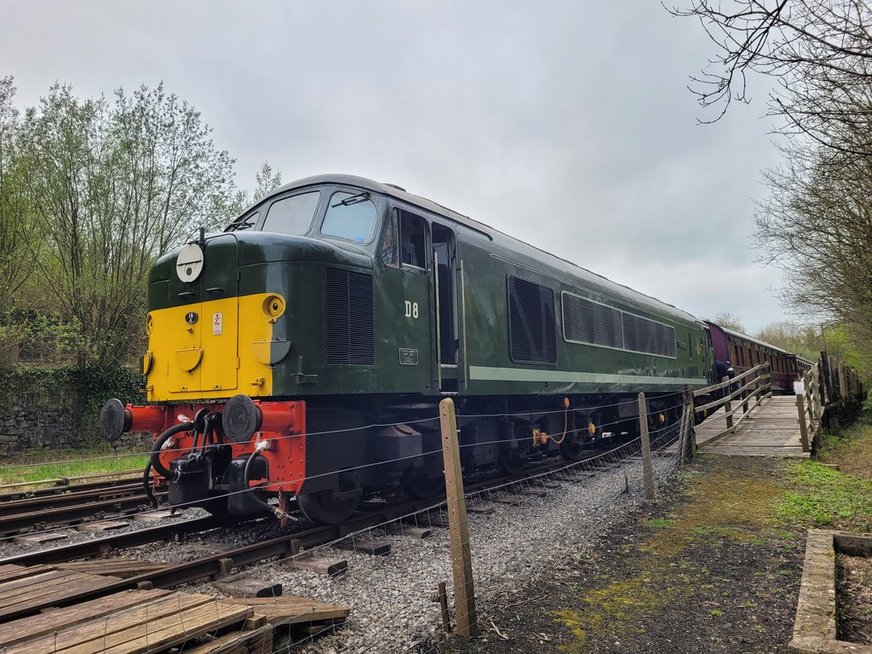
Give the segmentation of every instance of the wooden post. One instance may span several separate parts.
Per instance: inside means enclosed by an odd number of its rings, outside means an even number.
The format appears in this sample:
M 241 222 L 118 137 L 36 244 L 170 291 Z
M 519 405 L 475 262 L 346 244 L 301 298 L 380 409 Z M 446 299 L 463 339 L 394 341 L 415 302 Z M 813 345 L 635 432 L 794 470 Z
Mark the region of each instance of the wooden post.
M 724 404 L 724 408 L 727 415 L 726 420 L 728 430 L 733 429 L 733 418 L 731 413 L 731 400 L 727 399 Z M 729 385 L 724 388 L 725 396 L 728 397 L 733 392 Z M 729 376 L 725 376 L 721 378 L 721 382 L 729 381 Z
M 454 587 L 455 612 L 458 632 L 463 636 L 472 637 L 477 636 L 478 628 L 473 583 L 467 515 L 463 486 L 455 408 L 452 398 L 445 398 L 440 403 L 440 419 L 450 538 Z
M 802 451 L 806 452 L 810 451 L 808 437 L 808 430 L 806 422 L 806 416 L 804 396 L 805 395 L 799 394 L 796 397 L 801 442 L 802 446 Z
M 695 427 L 695 412 L 693 392 L 692 387 L 685 385 L 683 399 L 688 415 L 686 429 L 688 430 L 686 435 L 687 439 L 683 452 L 681 453 L 682 461 L 691 459 L 695 454 L 696 450 Z
M 641 446 L 643 462 L 643 475 L 645 498 L 652 501 L 655 497 L 655 491 L 650 447 L 648 426 L 647 403 L 644 393 L 638 393 L 638 401 L 640 428 Z
M 843 409 L 846 406 L 849 392 L 844 361 L 839 361 L 838 366 L 838 375 L 840 399 L 840 404 Z
M 446 633 L 451 633 L 451 627 L 447 596 L 446 586 L 446 582 L 439 582 L 438 587 L 438 597 L 440 605 L 443 629 Z

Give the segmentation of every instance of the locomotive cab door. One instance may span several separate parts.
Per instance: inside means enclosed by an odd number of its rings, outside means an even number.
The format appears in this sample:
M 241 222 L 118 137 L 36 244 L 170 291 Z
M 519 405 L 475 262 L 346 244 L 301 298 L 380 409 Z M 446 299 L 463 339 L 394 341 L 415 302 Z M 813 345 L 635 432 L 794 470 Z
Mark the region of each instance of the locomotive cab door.
M 432 339 L 433 314 L 431 310 L 432 285 L 430 279 L 431 253 L 429 224 L 421 214 L 405 209 L 391 208 L 379 247 L 378 258 L 381 262 L 377 319 L 380 323 L 377 330 L 383 340 L 378 355 L 379 388 L 395 392 L 421 392 L 423 388 L 433 392 L 435 375 L 433 375 L 434 351 Z
M 442 392 L 456 392 L 458 388 L 460 361 L 460 349 L 458 333 L 457 280 L 456 270 L 457 266 L 456 240 L 453 230 L 434 221 L 432 225 L 433 277 L 433 289 L 437 354 L 436 358 L 438 385 Z

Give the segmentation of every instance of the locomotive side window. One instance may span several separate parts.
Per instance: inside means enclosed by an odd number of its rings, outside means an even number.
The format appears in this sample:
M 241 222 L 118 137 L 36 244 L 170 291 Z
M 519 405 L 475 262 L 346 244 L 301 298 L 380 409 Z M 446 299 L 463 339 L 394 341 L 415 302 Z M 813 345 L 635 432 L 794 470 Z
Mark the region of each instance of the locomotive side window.
M 335 192 L 331 197 L 329 204 L 321 229 L 322 234 L 360 243 L 366 243 L 371 242 L 376 221 L 377 211 L 367 192 L 354 194 L 347 192 Z
M 262 231 L 274 232 L 291 235 L 303 235 L 309 230 L 320 196 L 320 192 L 316 191 L 291 196 L 279 199 L 272 203 L 269 208 L 261 230 Z
M 379 250 L 379 256 L 384 264 L 389 267 L 395 268 L 399 266 L 398 247 L 398 236 L 397 211 L 392 211 L 385 226 Z
M 426 269 L 427 265 L 426 252 L 426 240 L 427 224 L 425 218 L 403 211 L 399 212 L 401 255 L 402 265 Z
M 553 289 L 509 275 L 508 279 L 510 343 L 510 352 L 512 360 L 518 362 L 556 363 L 556 332 Z

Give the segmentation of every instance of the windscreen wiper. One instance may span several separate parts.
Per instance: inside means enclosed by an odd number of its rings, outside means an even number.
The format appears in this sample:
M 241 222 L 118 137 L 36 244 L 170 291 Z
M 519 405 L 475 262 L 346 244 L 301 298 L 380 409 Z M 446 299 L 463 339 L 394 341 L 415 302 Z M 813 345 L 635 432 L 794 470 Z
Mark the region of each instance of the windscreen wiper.
M 347 206 L 365 201 L 370 199 L 370 193 L 367 191 L 362 191 L 362 192 L 352 195 L 339 201 L 338 203 L 331 205 L 331 209 L 337 207 L 341 205 L 343 206 Z
M 250 228 L 254 226 L 254 222 L 245 221 L 240 222 L 235 222 L 228 226 L 228 231 L 237 231 L 246 229 Z

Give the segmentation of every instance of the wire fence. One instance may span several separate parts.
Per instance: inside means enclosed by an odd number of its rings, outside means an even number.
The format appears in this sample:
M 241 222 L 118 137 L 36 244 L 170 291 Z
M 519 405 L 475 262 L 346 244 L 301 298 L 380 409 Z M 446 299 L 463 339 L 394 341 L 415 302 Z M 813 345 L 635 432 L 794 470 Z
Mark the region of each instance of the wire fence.
M 492 630 L 499 635 L 499 627 L 490 621 L 489 610 L 504 598 L 514 598 L 530 589 L 538 575 L 575 560 L 584 545 L 644 500 L 643 465 L 638 439 L 617 446 L 594 457 L 529 477 L 465 494 L 467 505 L 474 510 L 469 522 L 469 540 L 462 544 L 471 550 L 473 575 L 469 590 L 477 603 L 479 631 Z M 445 584 L 447 600 L 455 595 L 451 553 L 444 502 L 402 518 L 371 527 L 290 557 L 283 562 L 293 571 L 295 559 L 307 557 L 346 558 L 349 570 L 331 578 L 298 571 L 277 575 L 293 584 L 303 574 L 307 593 L 327 602 L 347 605 L 352 609 L 347 625 L 329 627 L 317 636 L 277 643 L 279 652 L 393 652 L 397 651 L 436 652 L 445 649 L 444 610 L 437 600 L 440 582 Z M 665 486 L 690 449 L 692 424 L 686 407 L 678 422 L 650 432 L 653 473 L 658 488 Z M 373 542 L 389 542 L 393 555 L 385 557 L 369 555 Z M 433 536 L 420 540 L 421 530 L 432 531 Z M 262 577 L 276 579 L 275 568 Z
M 387 468 L 397 464 L 407 463 L 420 458 L 441 455 L 442 447 L 419 453 L 360 464 L 356 469 L 363 470 L 382 467 Z M 502 412 L 483 414 L 462 414 L 458 416 L 458 421 L 507 418 L 527 418 L 555 413 L 566 414 L 566 408 L 557 411 L 531 412 Z M 525 441 L 526 437 L 513 434 L 511 438 L 493 438 L 489 440 L 460 444 L 461 451 L 472 448 L 519 443 Z M 374 423 L 369 425 L 347 429 L 327 430 L 307 433 L 307 436 L 323 436 L 358 431 L 362 432 L 384 427 L 396 426 L 397 423 Z M 279 482 L 266 482 L 253 489 L 244 489 L 213 494 L 210 498 L 216 500 L 259 490 L 274 491 Z M 661 412 L 669 412 L 684 406 L 682 394 L 676 393 L 660 398 L 661 403 L 665 397 L 672 403 L 657 409 Z M 70 530 L 70 525 L 49 526 L 28 531 L 28 535 L 45 535 Z M 585 411 L 591 414 L 621 405 L 635 405 L 635 402 L 619 402 L 585 407 Z M 431 424 L 438 427 L 439 416 L 404 421 L 402 425 L 418 425 Z M 304 483 L 313 480 L 336 475 L 335 470 L 316 474 L 308 474 L 301 478 L 290 480 Z M 600 432 L 607 434 L 610 428 L 625 424 L 626 420 L 616 420 L 597 424 Z M 174 512 L 201 505 L 201 500 L 192 500 L 188 502 L 176 503 L 173 507 Z M 562 432 L 564 437 L 587 433 L 589 428 L 585 425 L 572 429 L 566 429 Z M 77 522 L 75 526 L 84 526 L 107 519 L 103 514 Z M 138 511 L 139 515 L 152 515 L 166 511 L 166 505 Z M 192 447 L 163 449 L 162 453 L 177 453 L 181 455 L 190 452 Z M 270 436 L 270 440 L 279 442 L 300 437 L 298 436 Z M 14 540 L 18 534 L 7 534 L 0 537 L 0 544 Z M 606 438 L 602 442 L 606 442 L 610 439 Z
M 275 651 L 332 652 L 388 652 L 401 651 L 438 652 L 445 648 L 446 634 L 443 629 L 446 614 L 439 600 L 439 587 L 442 582 L 448 604 L 455 593 L 446 501 L 437 501 L 427 508 L 373 527 L 369 527 L 270 564 L 250 566 L 244 574 L 283 584 L 286 594 L 301 595 L 352 609 L 346 624 L 325 624 L 317 635 L 296 636 L 274 643 Z M 626 441 L 604 438 L 600 444 L 618 441 L 589 458 L 564 464 L 529 476 L 478 489 L 463 496 L 470 511 L 469 538 L 462 544 L 472 552 L 472 579 L 467 590 L 477 603 L 479 628 L 499 631 L 499 626 L 489 622 L 489 609 L 504 598 L 513 598 L 533 584 L 537 576 L 578 556 L 584 544 L 645 499 L 642 449 L 639 437 Z M 673 395 L 665 406 L 662 397 L 658 411 L 668 415 L 680 414 L 680 418 L 650 431 L 651 465 L 656 486 L 663 487 L 691 449 L 692 412 L 681 393 Z M 323 576 L 297 565 L 301 558 L 346 559 L 346 573 Z M 501 417 L 526 418 L 529 412 L 459 415 L 457 421 Z M 459 449 L 501 444 L 519 439 L 512 437 L 459 445 Z M 389 543 L 392 556 L 372 556 L 373 542 Z M 400 457 L 369 465 L 391 465 L 411 457 Z M 598 425 L 602 433 L 623 421 Z M 587 425 L 565 433 L 587 431 Z M 441 454 L 441 449 L 423 453 L 427 455 Z M 448 609 L 448 621 L 454 620 L 453 610 Z M 435 422 L 438 417 L 415 422 Z

